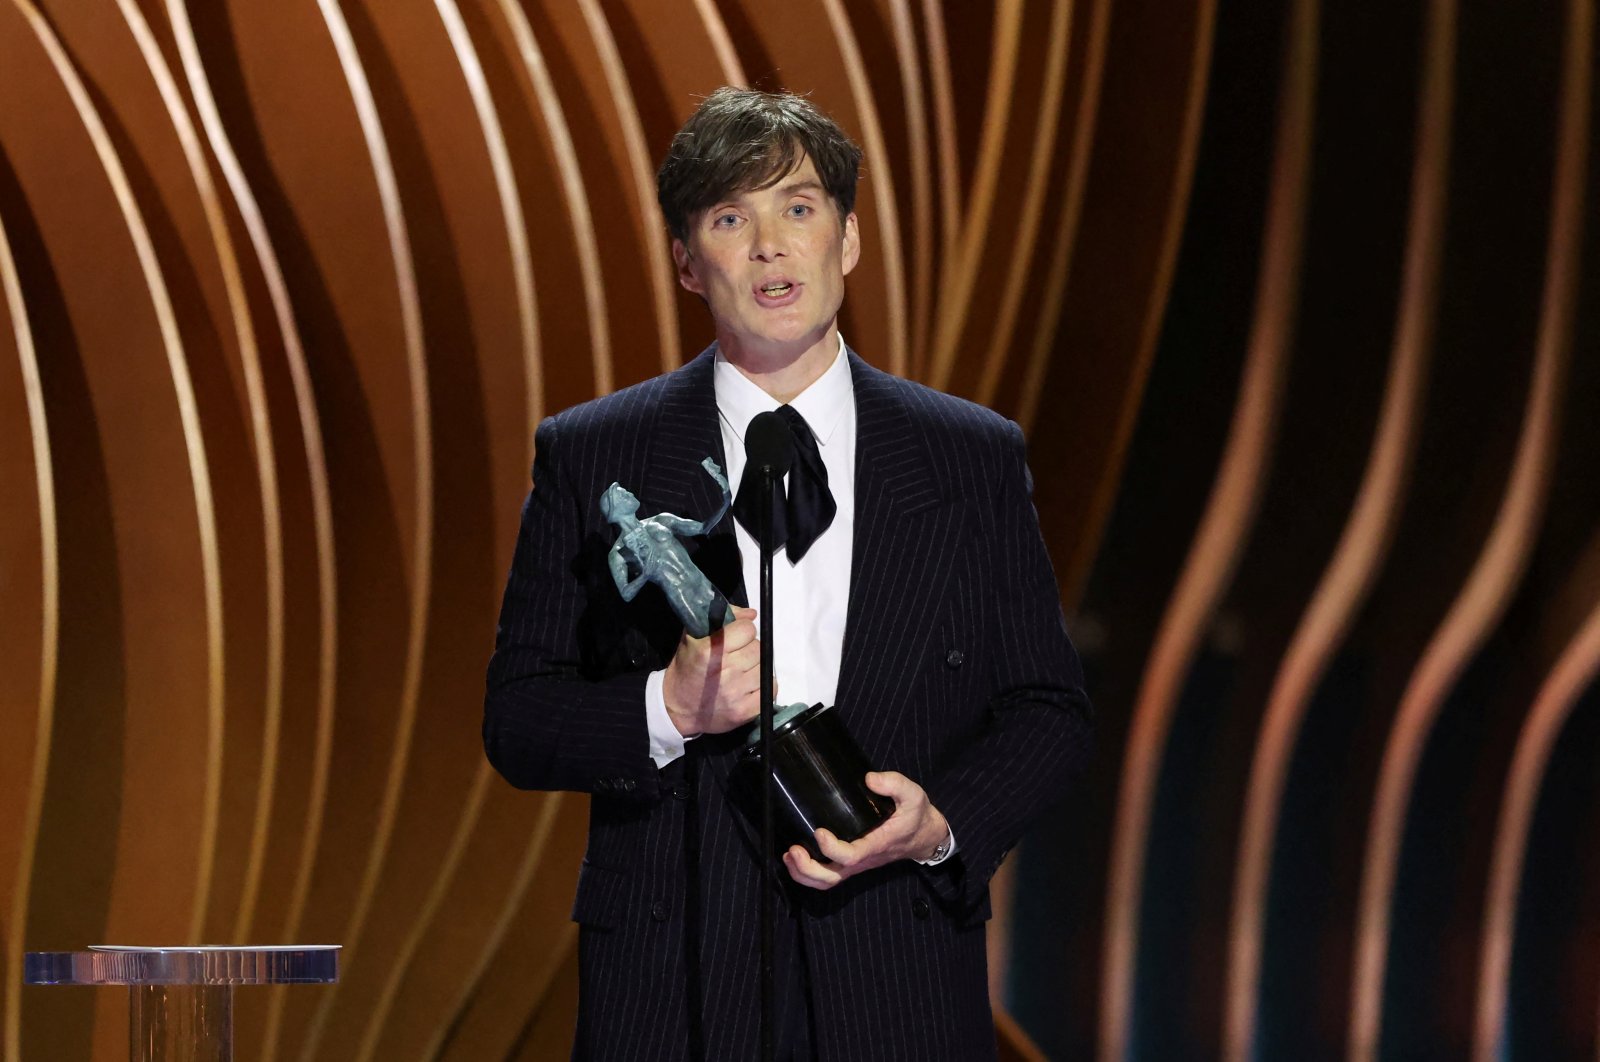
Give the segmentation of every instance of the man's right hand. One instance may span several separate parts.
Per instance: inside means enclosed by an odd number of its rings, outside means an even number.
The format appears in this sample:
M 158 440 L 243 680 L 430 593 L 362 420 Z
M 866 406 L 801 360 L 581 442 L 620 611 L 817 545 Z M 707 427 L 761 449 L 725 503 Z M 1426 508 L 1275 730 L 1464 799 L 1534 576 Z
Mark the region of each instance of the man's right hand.
M 672 723 L 685 738 L 724 733 L 751 721 L 759 715 L 760 695 L 760 648 L 755 624 L 756 610 L 733 606 L 734 621 L 705 638 L 694 638 L 685 633 L 663 677 L 663 697 Z

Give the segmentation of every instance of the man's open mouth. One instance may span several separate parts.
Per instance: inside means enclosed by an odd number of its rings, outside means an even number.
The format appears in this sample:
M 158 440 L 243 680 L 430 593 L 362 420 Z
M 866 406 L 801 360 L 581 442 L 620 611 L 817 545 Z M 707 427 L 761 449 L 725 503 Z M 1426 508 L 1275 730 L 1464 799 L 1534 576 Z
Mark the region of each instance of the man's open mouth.
M 789 293 L 793 286 L 791 283 L 786 282 L 763 286 L 760 290 L 766 295 L 774 298 L 781 297 Z

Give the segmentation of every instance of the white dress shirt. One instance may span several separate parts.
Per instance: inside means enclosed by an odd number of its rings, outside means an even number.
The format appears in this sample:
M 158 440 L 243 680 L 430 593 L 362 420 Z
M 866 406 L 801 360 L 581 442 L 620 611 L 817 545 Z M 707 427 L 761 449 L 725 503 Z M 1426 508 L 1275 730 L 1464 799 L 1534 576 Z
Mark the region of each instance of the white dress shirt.
M 837 357 L 821 376 L 788 403 L 803 417 L 815 436 L 837 508 L 833 521 L 797 563 L 780 549 L 773 557 L 773 631 L 777 633 L 774 660 L 778 704 L 835 704 L 850 592 L 853 542 L 857 421 L 852 378 L 841 335 Z M 782 404 L 737 369 L 719 350 L 715 356 L 714 388 L 729 484 L 737 492 L 746 462 L 744 435 L 755 415 L 777 409 Z M 684 754 L 687 739 L 675 727 L 664 703 L 664 669 L 648 676 L 645 693 L 650 755 L 660 769 Z M 759 586 L 760 549 L 751 534 L 734 520 L 745 588 L 753 596 Z M 954 853 L 953 835 L 945 858 Z
M 774 661 L 778 703 L 835 703 L 850 589 L 854 517 L 856 414 L 852 380 L 841 336 L 838 356 L 822 375 L 789 403 L 806 421 L 816 437 L 837 509 L 833 521 L 797 563 L 780 550 L 773 557 L 773 629 L 777 634 Z M 756 414 L 775 410 L 782 404 L 744 375 L 718 351 L 714 368 L 714 387 L 729 484 L 737 491 L 746 463 L 744 433 Z M 686 740 L 674 727 L 664 701 L 663 670 L 650 675 L 645 692 L 651 756 L 660 768 L 683 754 Z M 760 551 L 750 532 L 734 520 L 745 587 L 753 595 L 759 586 Z

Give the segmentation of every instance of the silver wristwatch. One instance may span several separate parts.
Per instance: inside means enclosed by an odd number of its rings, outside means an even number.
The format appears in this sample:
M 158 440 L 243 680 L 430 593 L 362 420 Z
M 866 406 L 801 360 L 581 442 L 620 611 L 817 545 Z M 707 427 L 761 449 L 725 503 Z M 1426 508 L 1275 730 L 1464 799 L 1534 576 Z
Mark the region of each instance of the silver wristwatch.
M 950 835 L 947 831 L 947 837 L 937 845 L 930 857 L 917 861 L 925 865 L 932 866 L 943 862 L 950 854 L 952 845 Z

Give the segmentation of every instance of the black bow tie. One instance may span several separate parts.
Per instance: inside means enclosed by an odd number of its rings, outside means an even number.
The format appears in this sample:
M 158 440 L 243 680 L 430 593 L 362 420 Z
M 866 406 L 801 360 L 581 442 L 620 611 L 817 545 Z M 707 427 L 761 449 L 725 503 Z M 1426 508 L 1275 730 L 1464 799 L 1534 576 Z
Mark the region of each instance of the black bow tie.
M 789 427 L 795 439 L 795 461 L 789 473 L 787 492 L 781 481 L 774 484 L 772 521 L 773 535 L 772 548 L 784 547 L 791 561 L 798 562 L 820 535 L 831 525 L 838 508 L 828 485 L 828 476 L 813 432 L 800 414 L 787 404 L 776 410 Z M 757 527 L 761 470 L 748 463 L 744 470 L 733 509 L 736 518 L 759 543 Z

